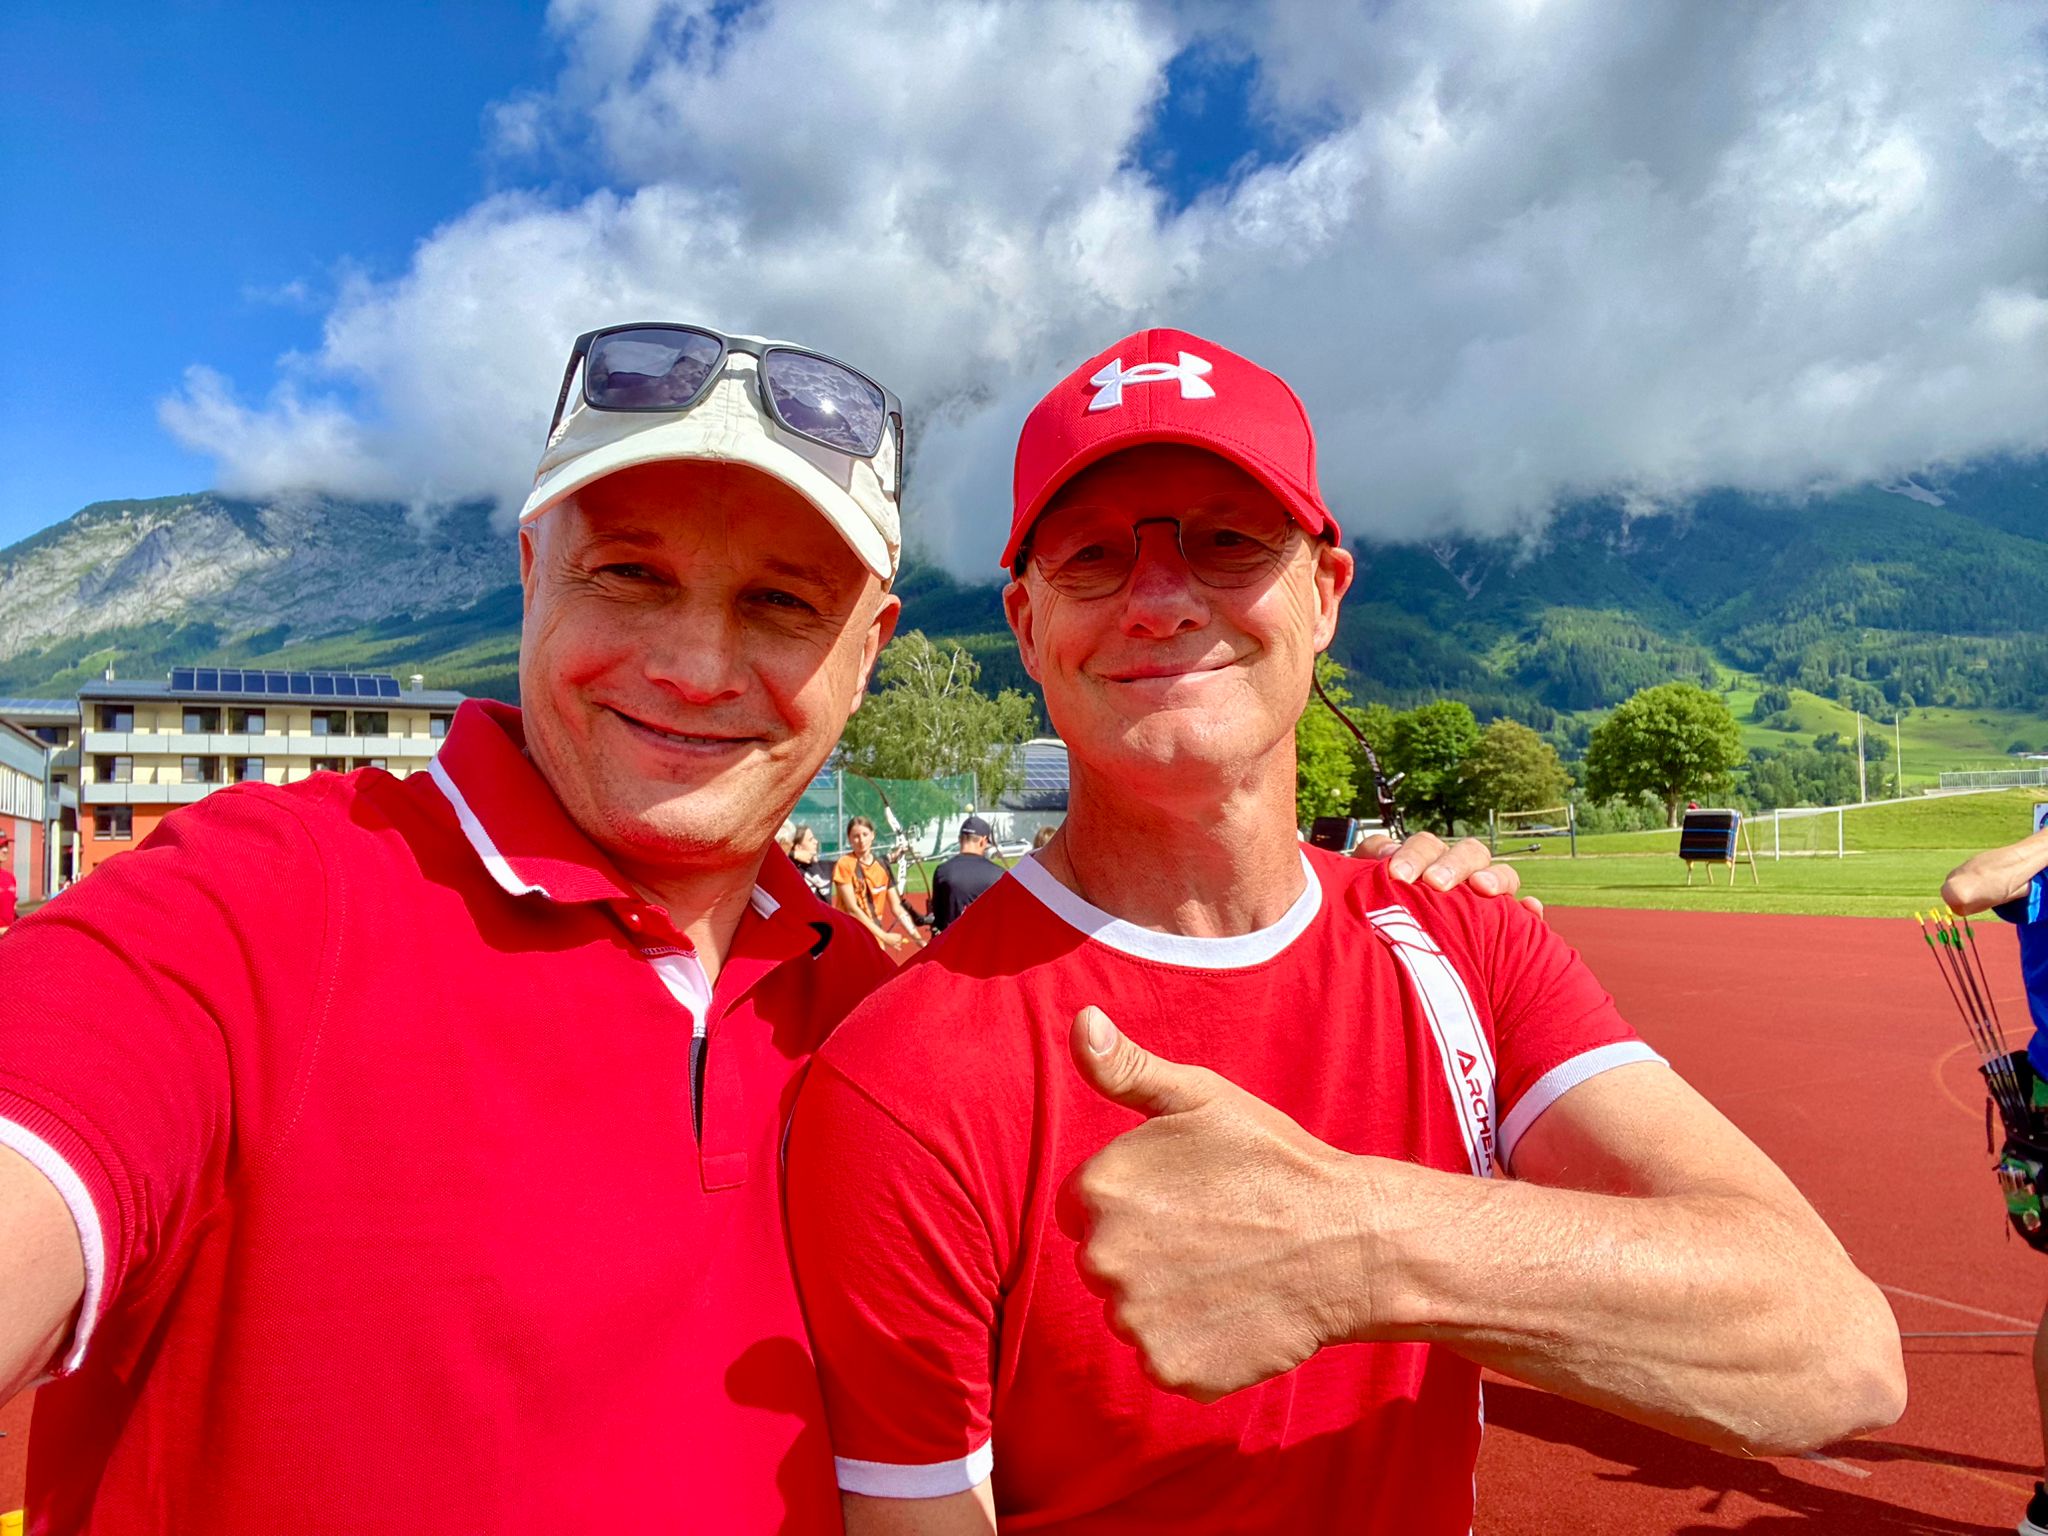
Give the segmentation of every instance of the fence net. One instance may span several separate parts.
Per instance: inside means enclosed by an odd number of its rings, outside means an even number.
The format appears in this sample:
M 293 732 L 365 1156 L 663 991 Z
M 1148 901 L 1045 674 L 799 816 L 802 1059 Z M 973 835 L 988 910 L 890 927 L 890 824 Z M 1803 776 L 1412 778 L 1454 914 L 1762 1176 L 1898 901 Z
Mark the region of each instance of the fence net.
M 846 825 L 851 818 L 864 815 L 876 826 L 878 846 L 886 852 L 895 841 L 888 813 L 892 809 L 917 857 L 930 857 L 941 851 L 947 833 L 976 803 L 976 780 L 971 774 L 928 780 L 873 779 L 835 769 L 821 773 L 804 792 L 791 816 L 798 825 L 813 828 L 827 857 L 844 850 Z

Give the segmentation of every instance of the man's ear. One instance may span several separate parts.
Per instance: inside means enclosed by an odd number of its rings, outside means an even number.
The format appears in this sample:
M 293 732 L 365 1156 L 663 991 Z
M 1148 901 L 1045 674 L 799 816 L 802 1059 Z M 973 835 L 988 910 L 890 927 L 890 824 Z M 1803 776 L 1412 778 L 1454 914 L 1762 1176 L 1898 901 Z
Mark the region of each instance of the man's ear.
M 1018 643 L 1020 658 L 1029 676 L 1035 681 L 1043 683 L 1036 652 L 1034 624 L 1035 616 L 1029 590 L 1022 579 L 1014 579 L 1005 587 L 1002 597 L 1006 618 Z
M 519 578 L 523 594 L 523 602 L 526 607 L 531 607 L 533 599 L 534 574 L 538 556 L 537 544 L 539 536 L 535 525 L 530 524 L 520 527 L 518 534 L 519 556 Z
M 1356 572 L 1356 559 L 1349 550 L 1333 542 L 1319 542 L 1316 548 L 1316 566 L 1314 576 L 1317 598 L 1317 608 L 1313 633 L 1313 648 L 1318 653 L 1324 651 L 1335 638 L 1341 601 L 1353 582 Z
M 850 713 L 858 710 L 865 699 L 868 681 L 873 674 L 879 652 L 892 639 L 901 616 L 902 601 L 895 593 L 883 591 L 862 642 L 859 674 L 849 708 Z

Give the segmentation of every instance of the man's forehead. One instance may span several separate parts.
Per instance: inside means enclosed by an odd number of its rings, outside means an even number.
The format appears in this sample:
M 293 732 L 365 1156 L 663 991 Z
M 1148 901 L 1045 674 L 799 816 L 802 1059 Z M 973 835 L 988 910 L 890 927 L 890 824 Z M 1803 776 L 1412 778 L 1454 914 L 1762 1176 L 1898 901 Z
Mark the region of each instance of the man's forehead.
M 596 542 L 646 550 L 714 547 L 733 552 L 744 551 L 753 562 L 784 573 L 799 571 L 859 583 L 870 573 L 827 517 L 799 493 L 760 471 L 742 466 L 695 465 L 690 470 L 710 473 L 651 476 L 625 470 L 572 494 L 537 523 L 544 530 L 554 518 L 581 544 Z

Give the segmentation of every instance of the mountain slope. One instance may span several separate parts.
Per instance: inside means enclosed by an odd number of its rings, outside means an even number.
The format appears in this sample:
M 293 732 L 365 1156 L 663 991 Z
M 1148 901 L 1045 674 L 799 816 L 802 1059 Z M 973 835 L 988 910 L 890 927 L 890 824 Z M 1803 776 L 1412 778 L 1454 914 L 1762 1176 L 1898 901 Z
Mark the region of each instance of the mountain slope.
M 1566 508 L 1537 543 L 1445 539 L 1425 545 L 1359 544 L 1360 570 L 1334 649 L 1366 696 L 1401 704 L 1452 693 L 1487 716 L 1509 712 L 1548 730 L 1673 676 L 1713 683 L 1728 667 L 1869 710 L 1929 705 L 2048 712 L 2048 460 L 1997 462 L 1885 489 L 1867 487 L 1794 505 L 1718 492 L 1669 515 L 1631 517 L 1610 502 Z M 261 503 L 204 495 L 96 505 L 0 554 L 0 693 L 59 694 L 108 665 L 142 677 L 194 660 L 425 672 L 433 684 L 507 697 L 515 689 L 519 601 L 513 540 L 479 506 L 457 509 L 422 527 L 395 508 L 318 498 Z M 912 559 L 899 584 L 907 627 L 962 639 L 982 661 L 985 686 L 1028 686 L 1002 620 L 998 584 L 965 582 Z

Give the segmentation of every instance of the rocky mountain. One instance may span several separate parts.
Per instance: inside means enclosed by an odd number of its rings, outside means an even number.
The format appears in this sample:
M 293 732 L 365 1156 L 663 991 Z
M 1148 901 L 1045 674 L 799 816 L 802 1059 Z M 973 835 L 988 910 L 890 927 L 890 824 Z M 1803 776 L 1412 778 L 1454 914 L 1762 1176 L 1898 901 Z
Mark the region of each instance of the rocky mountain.
M 1868 708 L 1938 704 L 2048 712 L 2048 459 L 2001 462 L 1789 503 L 1722 493 L 1649 517 L 1603 501 L 1565 508 L 1537 542 L 1442 539 L 1423 545 L 1359 542 L 1360 572 L 1335 648 L 1363 695 L 1403 705 L 1446 693 L 1555 731 L 1653 681 L 1741 672 Z M 96 505 L 0 553 L 0 694 L 60 695 L 110 664 L 135 677 L 194 662 L 423 671 L 433 685 L 509 697 L 515 688 L 519 603 L 514 540 L 475 505 L 423 522 L 399 508 L 319 498 L 255 502 L 208 494 Z M 986 686 L 1027 686 L 1002 622 L 997 585 L 962 581 L 911 560 L 901 582 L 907 626 L 961 639 L 982 659 Z M 1370 518 L 1352 514 L 1346 527 L 1369 533 Z

